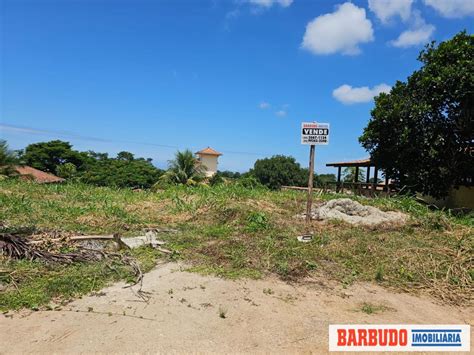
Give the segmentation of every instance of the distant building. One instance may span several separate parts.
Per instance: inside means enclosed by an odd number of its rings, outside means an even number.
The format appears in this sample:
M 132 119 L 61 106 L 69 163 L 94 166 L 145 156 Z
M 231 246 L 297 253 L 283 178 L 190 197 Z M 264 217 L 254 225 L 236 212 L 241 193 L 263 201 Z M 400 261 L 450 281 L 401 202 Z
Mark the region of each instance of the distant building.
M 47 173 L 29 166 L 15 166 L 14 169 L 21 179 L 33 181 L 39 183 L 59 183 L 65 181 L 64 179 L 56 176 L 50 173 Z
M 206 169 L 205 173 L 207 177 L 211 177 L 217 172 L 218 168 L 217 169 L 218 163 L 218 157 L 222 155 L 222 153 L 220 153 L 209 147 L 206 148 L 196 152 L 199 161 Z

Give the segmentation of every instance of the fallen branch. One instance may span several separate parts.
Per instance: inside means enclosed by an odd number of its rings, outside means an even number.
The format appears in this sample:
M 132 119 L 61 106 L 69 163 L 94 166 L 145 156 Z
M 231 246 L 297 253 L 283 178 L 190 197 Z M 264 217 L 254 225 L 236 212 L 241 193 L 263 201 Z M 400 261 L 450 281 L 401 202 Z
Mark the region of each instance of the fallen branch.
M 82 240 L 97 239 L 101 239 L 110 240 L 114 239 L 114 235 L 86 235 L 84 236 L 73 236 L 69 238 L 70 240 L 75 241 Z
M 156 248 L 155 246 L 155 249 L 163 253 L 168 254 L 172 254 L 173 252 L 173 251 L 163 248 L 157 246 Z

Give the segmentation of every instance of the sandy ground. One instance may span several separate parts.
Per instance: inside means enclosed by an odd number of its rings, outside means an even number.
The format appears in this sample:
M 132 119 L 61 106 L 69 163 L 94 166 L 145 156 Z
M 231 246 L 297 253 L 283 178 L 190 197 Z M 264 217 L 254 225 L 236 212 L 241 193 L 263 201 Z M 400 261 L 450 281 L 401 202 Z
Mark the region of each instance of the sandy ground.
M 178 353 L 203 352 L 234 353 L 238 352 L 307 353 L 327 353 L 328 325 L 332 323 L 378 323 L 473 324 L 473 309 L 463 309 L 439 305 L 429 298 L 393 293 L 375 285 L 358 284 L 345 289 L 337 285 L 324 284 L 315 280 L 304 285 L 293 286 L 275 279 L 232 281 L 180 271 L 180 266 L 176 264 L 162 264 L 145 276 L 143 290 L 149 292 L 150 299 L 147 303 L 136 297 L 131 288 L 123 288 L 123 284 L 117 284 L 105 289 L 101 292 L 75 301 L 57 311 L 34 312 L 28 315 L 15 313 L 12 317 L 0 316 L 0 353 L 22 353 L 26 352 L 57 353 L 116 353 L 171 352 Z M 363 301 L 387 307 L 385 311 L 369 315 L 360 311 Z M 220 311 L 225 312 L 225 319 L 219 316 Z

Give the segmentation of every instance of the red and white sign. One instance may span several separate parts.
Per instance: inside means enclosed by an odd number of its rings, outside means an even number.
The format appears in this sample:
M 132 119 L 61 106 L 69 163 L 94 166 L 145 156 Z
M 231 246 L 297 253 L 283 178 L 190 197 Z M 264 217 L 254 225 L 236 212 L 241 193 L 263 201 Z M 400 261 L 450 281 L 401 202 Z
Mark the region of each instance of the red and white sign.
M 421 351 L 425 352 L 434 351 L 442 352 L 463 351 L 470 351 L 470 325 L 374 325 L 367 324 L 363 325 L 329 325 L 329 351 L 375 351 L 379 352 L 386 351 Z

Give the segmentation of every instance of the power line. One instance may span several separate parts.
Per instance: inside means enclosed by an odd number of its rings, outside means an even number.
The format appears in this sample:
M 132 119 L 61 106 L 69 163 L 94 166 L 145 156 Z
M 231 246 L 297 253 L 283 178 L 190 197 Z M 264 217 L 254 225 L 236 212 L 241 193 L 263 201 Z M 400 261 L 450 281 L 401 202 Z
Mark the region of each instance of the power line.
M 184 148 L 176 145 L 170 145 L 141 141 L 126 140 L 102 138 L 91 136 L 83 135 L 68 131 L 63 131 L 47 130 L 30 127 L 7 124 L 0 124 L 0 130 L 4 130 L 19 133 L 25 134 L 46 135 L 56 137 L 69 138 L 87 141 L 90 141 L 106 143 L 121 143 L 142 145 L 173 149 Z M 272 153 L 261 153 L 251 152 L 233 151 L 221 150 L 222 153 L 240 155 L 263 156 L 268 156 Z

